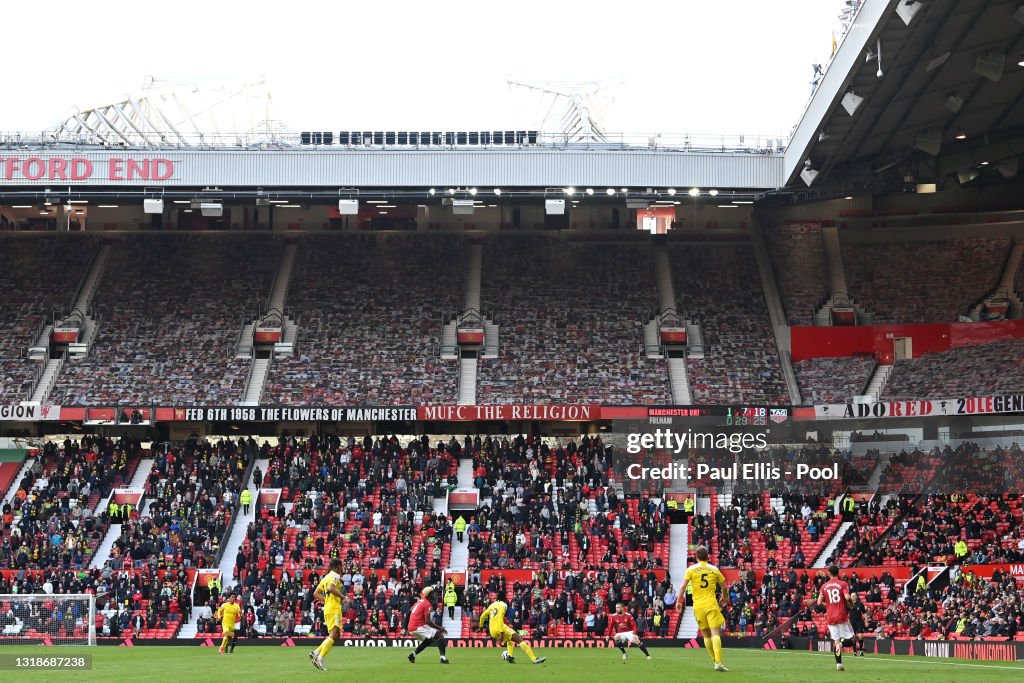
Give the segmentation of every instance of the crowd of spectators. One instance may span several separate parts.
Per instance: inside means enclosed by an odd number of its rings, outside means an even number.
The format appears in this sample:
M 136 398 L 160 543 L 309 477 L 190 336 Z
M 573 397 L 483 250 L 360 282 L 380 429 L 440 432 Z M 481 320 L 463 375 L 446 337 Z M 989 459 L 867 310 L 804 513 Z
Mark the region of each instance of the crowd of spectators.
M 672 244 L 670 249 L 676 301 L 681 314 L 698 322 L 703 336 L 704 358 L 688 360 L 688 372 L 694 404 L 736 404 L 743 403 L 786 404 L 790 401 L 752 247 L 748 245 L 712 245 Z
M 883 392 L 883 398 L 887 400 L 949 399 L 978 395 L 979 391 L 986 395 L 1018 392 L 1024 384 L 1024 340 L 1017 339 L 994 342 L 977 346 L 957 348 L 944 352 L 924 354 L 915 358 L 896 361 Z
M 786 493 L 774 498 L 768 492 L 747 494 L 718 494 L 711 498 L 711 512 L 707 515 L 698 515 L 693 524 L 693 543 L 708 543 L 713 552 L 712 559 L 722 567 L 737 567 L 748 565 L 759 569 L 804 568 L 812 565 L 840 523 L 834 512 L 835 498 L 809 493 Z
M 0 575 L 0 594 L 37 594 L 58 596 L 64 594 L 96 594 L 95 632 L 97 637 L 171 637 L 191 612 L 191 575 L 185 571 L 152 573 L 148 572 L 114 571 L 106 564 L 102 569 L 58 570 L 19 570 Z M 84 604 L 66 601 L 63 606 L 74 611 L 72 620 L 57 614 L 55 608 L 61 602 L 42 599 L 36 603 L 37 613 L 33 615 L 29 606 L 28 619 L 18 615 L 15 605 L 8 608 L 6 616 L 9 623 L 23 622 L 26 634 L 34 632 L 65 636 L 68 623 L 74 623 L 73 636 L 84 637 L 88 632 L 87 615 Z
M 463 445 L 454 439 L 433 444 L 425 437 L 400 444 L 397 438 L 313 437 L 307 439 L 285 438 L 261 455 L 270 460 L 266 473 L 254 471 L 253 475 L 258 487 L 282 490 L 282 503 L 275 508 L 261 506 L 255 522 L 250 525 L 235 561 L 234 580 L 242 586 L 251 624 L 257 632 L 293 634 L 322 625 L 322 613 L 311 604 L 307 588 L 319 578 L 302 579 L 322 571 L 332 558 L 341 558 L 344 564 L 346 631 L 358 635 L 392 634 L 404 627 L 404 615 L 411 603 L 413 585 L 439 584 L 449 558 L 452 527 L 449 518 L 435 511 L 434 501 L 459 483 L 455 474 Z M 403 618 L 402 624 L 392 623 L 396 611 Z
M 814 358 L 793 363 L 793 368 L 804 404 L 845 404 L 864 391 L 876 365 L 874 358 L 867 356 L 855 356 L 843 358 Z
M 459 236 L 370 234 L 306 238 L 300 241 L 287 304 L 298 318 L 300 327 L 297 356 L 275 360 L 270 366 L 264 398 L 274 404 L 401 405 L 454 403 L 457 396 L 458 363 L 439 359 L 443 314 L 455 315 L 463 306 L 466 241 Z
M 908 587 L 903 599 L 903 582 L 895 580 L 890 573 L 868 579 L 857 579 L 855 568 L 843 573 L 857 597 L 851 611 L 861 635 L 892 638 L 1005 641 L 1020 639 L 1024 626 L 1024 587 L 1008 572 L 996 568 L 990 578 L 981 577 L 968 568 L 953 568 L 949 581 L 937 585 L 915 584 Z M 789 636 L 815 635 L 826 637 L 825 615 L 818 613 L 811 620 L 805 615 L 791 624 Z M 816 577 L 809 594 L 810 600 L 815 600 L 825 577 Z M 913 576 L 920 568 L 915 566 L 910 569 Z
M 765 229 L 764 234 L 769 255 L 771 259 L 780 297 L 788 322 L 792 326 L 813 326 L 816 312 L 829 297 L 829 285 L 821 223 L 809 221 L 782 225 Z
M 643 327 L 658 305 L 649 246 L 630 244 L 575 244 L 537 237 L 500 237 L 485 243 L 482 292 L 485 311 L 493 312 L 495 322 L 500 326 L 499 358 L 480 361 L 477 397 L 481 403 L 536 403 L 651 404 L 671 402 L 666 361 L 645 357 Z
M 172 449 L 154 454 L 153 468 L 146 483 L 146 502 L 141 509 L 132 510 L 129 519 L 121 524 L 121 535 L 113 544 L 110 563 L 116 570 L 123 567 L 154 570 L 210 567 L 215 565 L 233 512 L 237 506 L 244 473 L 253 450 L 244 442 L 218 441 L 191 439 L 180 449 Z
M 894 243 L 878 242 L 868 244 L 843 242 L 842 249 L 850 296 L 872 311 L 875 324 L 920 323 L 949 323 L 968 313 L 970 308 L 992 292 L 998 281 L 1009 252 L 1009 239 L 966 238 L 938 241 Z
M 902 604 L 893 604 L 876 622 L 875 633 L 889 637 L 926 638 L 1019 640 L 1024 628 L 1024 587 L 1011 573 L 996 569 L 989 579 L 981 578 L 968 568 L 963 570 L 956 569 L 954 579 L 941 590 L 929 587 L 912 592 Z
M 277 570 L 268 567 L 247 574 L 241 587 L 243 612 L 243 635 L 280 637 L 322 634 L 324 622 L 322 608 L 312 600 L 312 587 L 317 585 L 325 569 L 291 571 L 287 569 Z M 430 583 L 433 576 L 407 567 L 392 567 L 385 571 L 372 571 L 355 567 L 353 563 L 347 563 L 343 573 L 343 632 L 353 637 L 399 636 L 404 633 L 408 613 L 421 587 Z M 216 607 L 206 606 L 201 612 L 198 623 L 200 636 L 218 632 L 220 626 L 213 617 Z M 441 623 L 442 617 L 439 606 L 432 616 L 433 623 Z
M 508 582 L 501 572 L 492 573 L 485 582 L 472 577 L 464 592 L 464 633 L 475 634 L 482 611 L 494 598 L 504 600 L 508 605 L 506 622 L 534 637 L 608 637 L 609 618 L 615 611 L 615 604 L 621 601 L 635 618 L 638 635 L 643 638 L 674 637 L 679 615 L 674 609 L 676 598 L 670 578 L 664 573 L 607 565 L 592 572 L 569 570 L 563 573 L 544 569 L 537 571 L 532 582 Z
M 3 266 L 0 270 L 0 403 L 14 403 L 27 399 L 39 365 L 38 361 L 28 360 L 25 356 L 27 349 L 34 344 L 43 325 L 52 322 L 51 311 L 68 305 L 75 294 L 74 288 L 90 266 L 99 241 L 83 237 L 47 235 L 3 235 L 0 239 L 0 252 L 3 256 Z
M 141 455 L 138 442 L 87 436 L 80 441 L 49 442 L 35 455 L 30 467 L 18 483 L 11 503 L 4 503 L 0 532 L 0 568 L 37 569 L 47 568 L 80 569 L 88 566 L 110 522 L 105 511 L 96 507 L 116 485 L 129 481 Z
M 268 293 L 281 256 L 277 241 L 269 237 L 209 235 L 134 235 L 120 238 L 114 243 L 93 303 L 102 320 L 88 356 L 64 363 L 49 400 L 56 405 L 111 405 L 115 403 L 181 405 L 230 405 L 241 399 L 250 362 L 234 358 L 242 322 L 254 316 Z

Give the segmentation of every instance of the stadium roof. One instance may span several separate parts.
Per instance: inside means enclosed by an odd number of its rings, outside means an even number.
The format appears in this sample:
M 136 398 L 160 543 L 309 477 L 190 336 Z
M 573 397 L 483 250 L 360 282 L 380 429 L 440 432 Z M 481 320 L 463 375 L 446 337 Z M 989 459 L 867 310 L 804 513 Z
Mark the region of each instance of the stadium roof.
M 976 183 L 1001 182 L 1016 175 L 1018 155 L 1024 151 L 1024 67 L 1019 66 L 1024 50 L 1024 5 L 1018 0 L 866 0 L 809 103 L 785 154 L 785 185 L 801 188 L 808 184 L 827 193 L 885 192 L 903 188 L 912 183 Z

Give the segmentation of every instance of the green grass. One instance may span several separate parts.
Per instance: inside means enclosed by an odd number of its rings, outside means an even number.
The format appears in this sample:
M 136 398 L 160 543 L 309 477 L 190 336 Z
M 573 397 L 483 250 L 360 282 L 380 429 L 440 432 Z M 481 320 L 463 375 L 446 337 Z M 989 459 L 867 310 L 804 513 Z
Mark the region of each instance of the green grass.
M 438 664 L 436 650 L 426 650 L 415 665 L 408 664 L 404 648 L 334 648 L 327 658 L 328 672 L 317 671 L 310 665 L 305 647 L 239 646 L 233 655 L 219 655 L 214 647 L 111 647 L 82 648 L 0 647 L 0 655 L 67 656 L 86 653 L 94 656 L 91 672 L 0 672 L 0 681 L 116 682 L 165 681 L 176 683 L 200 681 L 251 683 L 306 680 L 391 682 L 396 681 L 444 681 L 474 683 L 487 681 L 595 683 L 601 681 L 636 683 L 640 681 L 771 681 L 819 683 L 823 680 L 860 681 L 900 681 L 911 679 L 916 683 L 1006 681 L 1024 675 L 1024 665 L 1000 662 L 973 662 L 890 656 L 844 657 L 847 672 L 837 673 L 831 655 L 805 652 L 726 649 L 725 662 L 731 673 L 714 673 L 705 649 L 651 648 L 654 659 L 647 662 L 638 650 L 630 650 L 630 660 L 624 663 L 617 649 L 538 649 L 538 656 L 549 657 L 545 664 L 533 665 L 517 651 L 517 664 L 511 666 L 499 660 L 500 650 L 494 648 L 450 649 L 448 654 L 453 663 L 445 668 Z

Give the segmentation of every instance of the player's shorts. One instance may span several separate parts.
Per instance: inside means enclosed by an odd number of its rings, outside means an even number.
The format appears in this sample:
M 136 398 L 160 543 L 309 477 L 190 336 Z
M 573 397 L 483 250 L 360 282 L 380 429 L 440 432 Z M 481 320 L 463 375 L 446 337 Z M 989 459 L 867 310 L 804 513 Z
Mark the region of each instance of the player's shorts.
M 500 629 L 491 629 L 490 633 L 491 637 L 504 644 L 512 640 L 513 637 L 517 635 L 516 631 L 506 624 Z
M 432 627 L 427 625 L 423 625 L 411 632 L 412 636 L 418 640 L 423 641 L 427 641 L 432 639 L 437 635 L 438 631 Z
M 698 627 L 702 630 L 713 628 L 720 628 L 725 622 L 724 617 L 719 607 L 694 607 L 694 614 Z
M 233 636 L 236 630 L 236 624 L 222 623 L 222 632 L 225 637 Z
M 328 630 L 332 630 L 335 628 L 342 629 L 343 625 L 342 613 L 339 611 L 325 611 L 324 616 L 325 625 Z
M 625 632 L 620 632 L 615 634 L 614 639 L 624 641 L 631 642 L 635 642 L 639 640 L 636 635 L 633 631 L 629 631 Z
M 838 624 L 829 624 L 828 627 L 831 639 L 834 641 L 854 638 L 854 631 L 849 621 Z

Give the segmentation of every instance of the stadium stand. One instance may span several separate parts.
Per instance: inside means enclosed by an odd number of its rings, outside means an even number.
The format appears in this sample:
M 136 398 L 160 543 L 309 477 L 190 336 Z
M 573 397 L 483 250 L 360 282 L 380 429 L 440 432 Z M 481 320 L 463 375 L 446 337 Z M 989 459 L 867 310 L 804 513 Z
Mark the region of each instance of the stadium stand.
M 478 384 L 478 401 L 491 404 L 540 402 L 650 404 L 671 403 L 666 361 L 649 359 L 642 353 L 643 325 L 656 308 L 657 296 L 648 246 L 631 244 L 571 244 L 535 237 L 501 237 L 485 244 L 483 298 L 485 311 L 492 311 L 500 329 L 500 358 L 481 361 Z
M 869 356 L 854 356 L 847 358 L 814 358 L 793 363 L 793 368 L 800 390 L 803 401 L 809 404 L 826 404 L 845 403 L 863 392 L 876 365 L 875 360 Z
M 896 361 L 883 393 L 884 399 L 918 399 L 924 397 L 936 399 L 975 395 L 982 391 L 986 394 L 1012 393 L 1019 391 L 1024 384 L 1024 340 L 1006 340 L 965 348 L 959 348 L 944 352 L 924 354 L 916 358 Z
M 51 312 L 67 307 L 74 297 L 76 285 L 86 273 L 99 242 L 95 239 L 50 235 L 11 236 L 0 236 L 0 251 L 3 255 L 3 266 L 0 270 L 0 403 L 9 403 L 27 399 L 40 363 L 25 359 L 26 349 L 33 344 L 43 325 L 52 322 Z
M 49 441 L 41 452 L 36 454 L 30 467 L 20 482 L 9 508 L 4 510 L 4 518 L 0 534 L 0 567 L 12 569 L 49 569 L 80 570 L 88 566 L 108 527 L 107 511 L 97 508 L 116 485 L 130 481 L 142 453 L 138 443 L 86 437 L 79 442 L 67 440 L 61 445 Z
M 272 362 L 264 395 L 267 402 L 282 404 L 389 405 L 454 403 L 457 392 L 457 363 L 441 361 L 438 357 L 443 314 L 456 314 L 464 302 L 465 239 L 441 235 L 336 235 L 309 237 L 300 241 L 288 304 L 300 320 L 298 355 Z
M 245 604 L 252 609 L 254 627 L 268 633 L 294 634 L 322 624 L 322 610 L 313 607 L 301 577 L 319 576 L 330 559 L 340 557 L 345 565 L 344 586 L 348 599 L 345 607 L 352 611 L 345 630 L 356 635 L 397 634 L 405 625 L 391 622 L 396 611 L 403 615 L 412 602 L 414 584 L 439 583 L 450 556 L 451 524 L 444 514 L 435 513 L 434 499 L 456 484 L 458 442 L 433 446 L 424 440 L 411 441 L 403 448 L 395 438 L 360 441 L 330 437 L 323 440 L 285 440 L 266 454 L 270 460 L 263 486 L 282 490 L 282 503 L 276 510 L 264 506 L 247 532 L 235 563 L 235 578 L 243 588 Z
M 183 450 L 172 449 L 155 455 L 153 467 L 146 485 L 146 494 L 151 500 L 148 505 L 133 511 L 130 520 L 121 524 L 120 536 L 114 543 L 109 563 L 115 569 L 128 568 L 153 570 L 202 568 L 214 566 L 240 492 L 242 477 L 247 465 L 246 454 L 229 440 L 213 443 L 203 440 L 189 443 Z
M 645 496 L 621 497 L 608 480 L 609 453 L 599 437 L 555 446 L 527 437 L 511 438 L 475 440 L 473 444 L 474 483 L 480 491 L 480 505 L 468 525 L 470 563 L 463 631 L 468 634 L 483 607 L 496 595 L 509 603 L 512 622 L 534 636 L 573 637 L 604 635 L 615 601 L 623 600 L 638 618 L 638 628 L 652 638 L 675 634 L 679 615 L 666 609 L 665 595 L 672 586 L 666 575 L 670 550 L 665 501 L 658 503 Z M 534 582 L 505 581 L 502 569 L 535 569 Z
M 1009 240 L 964 238 L 944 241 L 863 244 L 844 242 L 842 249 L 850 296 L 873 311 L 875 324 L 954 322 L 990 292 L 998 281 L 1009 252 Z M 950 279 L 955 277 L 955 287 Z
M 172 638 L 182 622 L 181 615 L 190 613 L 192 574 L 183 570 L 176 572 L 114 572 L 108 566 L 101 569 L 72 571 L 66 570 L 0 571 L 0 594 L 46 593 L 55 595 L 90 593 L 97 595 L 95 631 L 98 638 Z M 53 609 L 43 603 L 26 608 L 27 613 L 17 614 L 14 608 L 4 608 L 5 616 L 10 620 L 20 619 L 27 626 L 21 635 L 42 637 L 69 636 L 81 638 L 88 632 L 87 615 L 71 611 L 44 629 L 40 613 L 32 614 L 31 610 Z
M 781 300 L 789 325 L 814 325 L 814 314 L 829 296 L 828 276 L 820 222 L 803 222 L 766 228 L 764 232 L 765 240 L 772 263 Z
M 748 246 L 710 246 L 672 243 L 670 250 L 676 300 L 683 314 L 699 321 L 704 339 L 704 359 L 688 359 L 688 372 L 694 404 L 723 404 L 749 402 L 785 405 L 789 399 L 752 249 Z
M 243 317 L 254 315 L 268 292 L 279 256 L 272 239 L 246 235 L 244 239 L 217 235 L 136 235 L 117 239 L 95 298 L 95 308 L 103 320 L 92 348 L 85 358 L 65 363 L 49 400 L 58 405 L 162 404 L 166 405 L 231 404 L 241 398 L 249 362 L 235 359 L 235 348 Z

